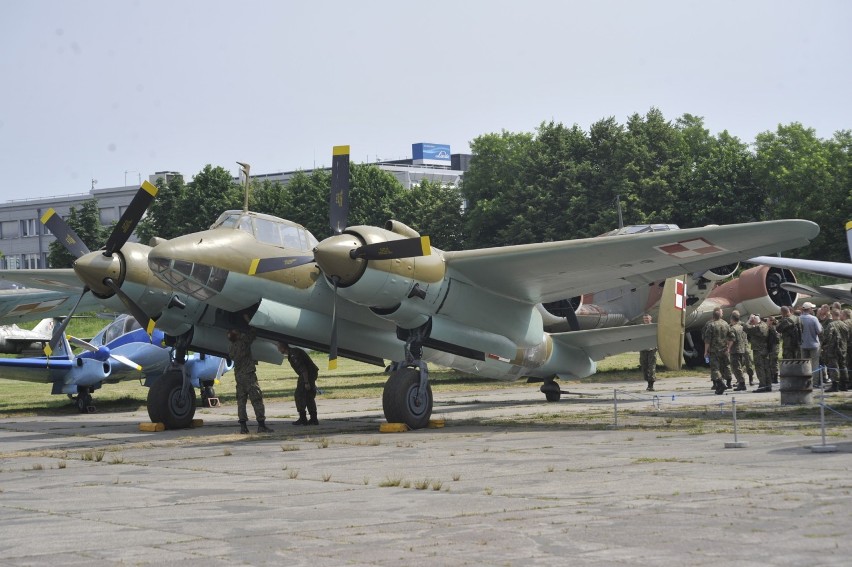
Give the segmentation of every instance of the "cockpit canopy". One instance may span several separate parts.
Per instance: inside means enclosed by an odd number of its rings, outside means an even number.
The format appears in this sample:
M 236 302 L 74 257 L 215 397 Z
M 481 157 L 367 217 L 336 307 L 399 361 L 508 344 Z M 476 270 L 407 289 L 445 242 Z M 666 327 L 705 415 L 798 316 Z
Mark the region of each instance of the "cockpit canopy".
M 241 230 L 253 235 L 258 241 L 276 246 L 308 252 L 312 250 L 318 243 L 317 239 L 305 228 L 295 223 L 269 215 L 258 213 L 242 211 L 225 211 L 210 228 L 231 228 Z
M 675 224 L 647 224 L 643 225 L 632 225 L 610 231 L 599 236 L 609 236 L 633 234 L 674 230 L 679 230 L 679 226 Z

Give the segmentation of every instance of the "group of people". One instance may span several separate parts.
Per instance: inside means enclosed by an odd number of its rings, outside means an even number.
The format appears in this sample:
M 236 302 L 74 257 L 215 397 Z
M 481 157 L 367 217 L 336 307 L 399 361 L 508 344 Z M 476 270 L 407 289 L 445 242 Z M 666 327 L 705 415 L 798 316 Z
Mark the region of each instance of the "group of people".
M 721 307 L 714 310 L 712 319 L 703 328 L 702 335 L 705 345 L 705 360 L 709 363 L 712 384 L 716 394 L 722 394 L 733 386 L 733 378 L 737 381 L 735 391 L 746 390 L 744 371 L 749 375 L 749 385 L 753 385 L 753 373 L 757 375 L 758 387 L 755 392 L 772 392 L 772 385 L 779 382 L 779 353 L 782 359 L 809 359 L 815 378 L 815 384 L 830 391 L 846 391 L 852 388 L 847 370 L 852 363 L 852 350 L 846 347 L 852 340 L 852 309 L 842 309 L 839 303 L 821 306 L 815 315 L 816 305 L 806 301 L 799 312 L 788 306 L 781 307 L 781 318 L 768 317 L 762 319 L 758 314 L 752 314 L 745 323 L 741 322 L 739 311 L 733 311 L 728 322 L 724 320 Z
M 852 378 L 849 373 L 852 363 L 852 309 L 844 308 L 838 303 L 822 305 L 819 309 L 812 303 L 806 301 L 799 310 L 789 306 L 782 307 L 779 319 L 751 314 L 744 323 L 737 309 L 731 313 L 729 321 L 724 321 L 722 308 L 714 309 L 712 320 L 703 326 L 702 335 L 705 346 L 705 361 L 709 364 L 712 386 L 716 394 L 722 395 L 726 390 L 746 391 L 745 375 L 748 375 L 748 385 L 753 387 L 755 374 L 758 381 L 757 393 L 770 392 L 779 381 L 779 359 L 810 359 L 815 384 L 829 392 L 852 390 Z M 649 391 L 654 391 L 657 348 L 640 351 L 640 366 Z M 645 324 L 653 322 L 651 316 L 647 314 L 642 317 Z
M 256 362 L 250 349 L 257 335 L 253 328 L 243 329 L 235 328 L 228 331 L 229 347 L 229 356 L 234 364 L 238 418 L 241 434 L 248 434 L 247 402 L 251 401 L 258 424 L 257 433 L 270 433 L 274 431 L 266 424 L 265 409 L 262 392 L 259 385 L 256 370 Z M 296 425 L 317 425 L 316 382 L 318 375 L 318 368 L 305 351 L 280 342 L 278 346 L 278 351 L 287 356 L 288 361 L 297 375 L 297 382 L 294 397 L 299 418 L 292 423 Z

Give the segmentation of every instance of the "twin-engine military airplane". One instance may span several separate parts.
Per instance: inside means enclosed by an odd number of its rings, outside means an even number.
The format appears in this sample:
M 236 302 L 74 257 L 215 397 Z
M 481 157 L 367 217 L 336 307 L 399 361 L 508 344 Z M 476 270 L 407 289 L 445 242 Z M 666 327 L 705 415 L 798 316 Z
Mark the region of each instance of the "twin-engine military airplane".
M 75 400 L 78 410 L 83 413 L 96 411 L 91 394 L 105 383 L 116 383 L 123 380 L 140 379 L 157 396 L 165 395 L 155 386 L 171 365 L 171 349 L 164 347 L 165 337 L 162 331 L 155 329 L 152 336 L 142 329 L 135 319 L 126 315 L 120 315 L 89 341 L 61 335 L 51 358 L 0 358 L 0 377 L 7 379 L 52 384 L 52 394 L 65 394 Z M 190 384 L 201 389 L 205 403 L 216 403 L 214 383 L 221 375 L 232 368 L 223 358 L 193 354 L 187 357 L 183 370 Z M 79 355 L 73 355 L 71 344 L 86 349 Z
M 417 428 L 427 425 L 432 409 L 432 395 L 428 380 L 428 362 L 499 380 L 537 380 L 548 400 L 558 400 L 561 392 L 556 378 L 582 378 L 595 373 L 595 361 L 616 353 L 647 348 L 657 343 L 655 324 L 577 331 L 546 333 L 539 305 L 621 286 L 639 287 L 677 276 L 737 262 L 756 255 L 803 246 L 818 234 L 818 226 L 806 220 L 785 220 L 452 252 L 432 248 L 428 240 L 400 222 L 390 221 L 383 227 L 347 226 L 349 146 L 334 148 L 330 199 L 332 236 L 320 242 L 299 224 L 246 210 L 224 212 L 209 230 L 153 243 L 153 249 L 126 241 L 157 189 L 145 183 L 102 252 L 89 252 L 57 215 L 44 220 L 78 259 L 72 272 L 63 272 L 66 283 L 74 273 L 92 293 L 114 308 L 124 307 L 148 325 L 151 314 L 159 328 L 174 338 L 178 348 L 217 353 L 227 352 L 226 329 L 248 324 L 264 339 L 254 343 L 255 359 L 281 363 L 274 341 L 330 352 L 330 364 L 340 355 L 381 365 L 393 360 L 382 398 L 385 418 Z M 182 400 L 183 384 L 170 378 L 168 388 L 172 399 Z M 185 412 L 173 416 L 173 427 L 187 425 L 192 416 Z M 58 278 L 56 271 L 29 271 L 32 278 Z M 160 404 L 157 413 L 172 411 Z

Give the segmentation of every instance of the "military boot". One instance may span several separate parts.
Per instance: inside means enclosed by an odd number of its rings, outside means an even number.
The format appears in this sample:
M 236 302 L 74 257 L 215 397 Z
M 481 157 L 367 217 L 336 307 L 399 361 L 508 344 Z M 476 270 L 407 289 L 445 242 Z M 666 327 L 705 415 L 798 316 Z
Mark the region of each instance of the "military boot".
M 295 421 L 291 423 L 294 425 L 307 425 L 308 421 L 305 413 L 304 412 L 300 412 L 300 417 Z
M 260 433 L 271 433 L 275 431 L 269 427 L 265 425 L 265 420 L 260 420 L 258 423 L 257 432 Z
M 249 430 L 247 426 L 247 422 L 242 420 L 239 421 L 240 427 L 240 434 L 249 434 Z
M 312 415 L 309 420 L 308 419 L 307 425 L 318 425 L 318 420 L 316 416 L 317 415 Z

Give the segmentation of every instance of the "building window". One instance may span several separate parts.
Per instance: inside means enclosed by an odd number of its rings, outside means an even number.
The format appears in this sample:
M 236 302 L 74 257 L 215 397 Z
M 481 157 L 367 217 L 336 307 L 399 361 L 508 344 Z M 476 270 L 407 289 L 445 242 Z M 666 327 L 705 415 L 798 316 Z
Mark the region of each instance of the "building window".
M 4 269 L 9 270 L 13 270 L 20 269 L 19 258 L 18 256 L 4 256 L 0 261 L 0 265 L 2 265 Z
M 35 236 L 38 234 L 37 229 L 37 223 L 36 219 L 27 219 L 20 221 L 21 225 L 20 233 L 22 237 Z
M 24 269 L 39 269 L 39 253 L 30 253 L 28 254 L 22 254 L 22 264 Z

